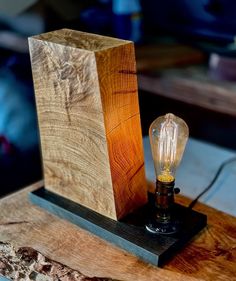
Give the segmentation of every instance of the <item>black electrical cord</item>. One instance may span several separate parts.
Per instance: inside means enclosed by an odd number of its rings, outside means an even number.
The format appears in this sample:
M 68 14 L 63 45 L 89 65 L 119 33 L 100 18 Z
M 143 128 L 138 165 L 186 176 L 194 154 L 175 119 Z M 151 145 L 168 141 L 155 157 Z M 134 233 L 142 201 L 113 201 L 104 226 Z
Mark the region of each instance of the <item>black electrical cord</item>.
M 223 162 L 218 169 L 214 177 L 210 183 L 196 198 L 189 204 L 188 208 L 192 209 L 198 201 L 205 193 L 209 191 L 214 184 L 218 178 L 220 174 L 225 167 L 227 165 L 232 162 L 236 161 L 236 157 L 232 157 L 234 158 L 231 158 Z

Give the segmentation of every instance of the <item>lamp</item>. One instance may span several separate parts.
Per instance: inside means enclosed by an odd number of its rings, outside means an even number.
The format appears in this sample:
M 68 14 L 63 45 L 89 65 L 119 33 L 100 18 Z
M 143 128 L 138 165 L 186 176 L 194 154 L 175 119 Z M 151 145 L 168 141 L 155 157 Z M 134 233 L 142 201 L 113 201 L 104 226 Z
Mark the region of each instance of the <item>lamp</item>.
M 175 172 L 181 160 L 189 134 L 188 126 L 185 121 L 171 113 L 159 117 L 153 121 L 150 127 L 149 132 L 150 141 L 156 176 L 155 206 L 155 211 L 154 215 L 146 226 L 147 230 L 153 233 L 170 234 L 177 232 L 180 226 L 180 222 L 174 213 L 174 193 L 179 193 L 179 188 L 174 188 L 175 182 Z
M 187 126 L 183 121 L 171 114 L 154 122 L 151 128 L 151 137 L 157 177 L 156 209 L 153 224 L 146 225 L 153 206 L 147 200 L 147 194 L 142 145 L 142 138 L 139 114 L 134 53 L 134 47 L 131 42 L 67 29 L 63 29 L 29 38 L 29 42 L 42 147 L 45 179 L 45 186 L 28 194 L 31 202 L 66 220 L 71 222 L 155 265 L 161 265 L 173 254 L 174 250 L 179 249 L 206 225 L 206 216 L 180 205 L 174 204 L 174 173 L 182 155 L 188 134 Z M 181 230 L 177 235 L 158 237 L 145 230 L 145 226 L 155 233 L 158 227 L 165 233 L 176 231 L 177 221 L 173 215 L 172 206 L 181 218 Z M 128 105 L 124 112 L 120 108 L 122 104 Z

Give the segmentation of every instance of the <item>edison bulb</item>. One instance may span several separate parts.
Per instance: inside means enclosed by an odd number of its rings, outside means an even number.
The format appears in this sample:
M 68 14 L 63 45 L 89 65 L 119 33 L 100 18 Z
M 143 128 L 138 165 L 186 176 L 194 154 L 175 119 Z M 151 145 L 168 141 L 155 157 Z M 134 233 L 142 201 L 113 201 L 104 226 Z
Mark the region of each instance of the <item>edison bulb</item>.
M 157 180 L 161 182 L 169 183 L 175 181 L 175 176 L 176 170 L 182 158 L 186 143 L 188 139 L 189 131 L 188 127 L 185 121 L 171 113 L 159 117 L 153 121 L 150 127 L 149 132 L 151 147 L 155 170 Z

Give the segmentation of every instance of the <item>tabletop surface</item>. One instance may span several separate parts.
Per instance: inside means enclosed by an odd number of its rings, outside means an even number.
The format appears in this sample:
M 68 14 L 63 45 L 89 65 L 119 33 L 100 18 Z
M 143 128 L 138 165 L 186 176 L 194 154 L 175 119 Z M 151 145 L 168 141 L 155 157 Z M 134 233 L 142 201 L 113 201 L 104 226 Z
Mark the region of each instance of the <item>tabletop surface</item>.
M 208 226 L 200 233 L 182 250 L 162 268 L 158 268 L 145 263 L 128 253 L 114 246 L 68 222 L 58 218 L 42 209 L 29 203 L 28 198 L 28 192 L 42 186 L 43 182 L 39 182 L 35 184 L 0 200 L 0 241 L 4 242 L 8 241 L 17 247 L 27 246 L 36 249 L 49 258 L 66 265 L 88 276 L 107 277 L 119 280 L 197 280 L 236 280 L 236 220 L 234 217 L 200 203 L 198 203 L 195 209 L 208 215 Z M 190 200 L 181 196 L 177 196 L 177 201 L 184 205 L 188 205 Z

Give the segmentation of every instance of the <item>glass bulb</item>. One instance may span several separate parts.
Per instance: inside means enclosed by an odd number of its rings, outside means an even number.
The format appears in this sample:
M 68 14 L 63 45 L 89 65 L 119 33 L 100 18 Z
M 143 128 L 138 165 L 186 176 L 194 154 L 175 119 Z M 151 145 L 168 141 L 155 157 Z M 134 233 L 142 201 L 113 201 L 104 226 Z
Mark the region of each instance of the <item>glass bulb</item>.
M 149 133 L 152 152 L 156 176 L 157 179 L 162 182 L 171 182 L 175 180 L 175 173 L 178 166 L 182 158 L 186 143 L 188 139 L 189 131 L 188 127 L 185 121 L 171 113 L 159 117 L 153 121 L 149 129 Z

